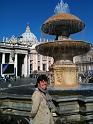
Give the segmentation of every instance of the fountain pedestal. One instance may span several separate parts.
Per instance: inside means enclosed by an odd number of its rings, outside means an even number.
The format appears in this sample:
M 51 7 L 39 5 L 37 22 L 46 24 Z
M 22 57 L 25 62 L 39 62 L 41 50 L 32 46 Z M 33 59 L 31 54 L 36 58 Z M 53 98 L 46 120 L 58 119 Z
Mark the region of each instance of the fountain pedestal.
M 77 68 L 75 64 L 66 64 L 58 65 L 54 64 L 52 67 L 53 73 L 53 79 L 52 83 L 54 86 L 55 87 L 74 87 L 78 85 L 77 80 Z

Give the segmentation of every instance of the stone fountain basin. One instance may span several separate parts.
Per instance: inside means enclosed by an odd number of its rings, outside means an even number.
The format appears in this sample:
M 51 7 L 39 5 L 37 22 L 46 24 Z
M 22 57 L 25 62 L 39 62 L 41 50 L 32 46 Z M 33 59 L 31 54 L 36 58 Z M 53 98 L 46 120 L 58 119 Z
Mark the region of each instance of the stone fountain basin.
M 81 31 L 83 28 L 84 30 L 85 25 L 83 21 L 82 21 L 77 17 L 71 14 L 65 13 L 62 13 L 55 15 L 47 19 L 44 23 L 41 28 L 41 30 L 45 33 L 53 35 L 57 35 L 62 34 L 62 33 L 64 30 L 69 32 L 69 34 L 71 34 Z
M 87 53 L 90 49 L 90 44 L 86 42 L 78 40 L 64 40 L 60 41 L 62 40 L 58 40 L 54 42 L 50 42 L 42 43 L 36 46 L 36 51 L 40 54 L 44 55 L 45 56 L 49 56 L 55 58 L 67 59 L 69 57 L 71 58 L 72 57 L 83 54 Z

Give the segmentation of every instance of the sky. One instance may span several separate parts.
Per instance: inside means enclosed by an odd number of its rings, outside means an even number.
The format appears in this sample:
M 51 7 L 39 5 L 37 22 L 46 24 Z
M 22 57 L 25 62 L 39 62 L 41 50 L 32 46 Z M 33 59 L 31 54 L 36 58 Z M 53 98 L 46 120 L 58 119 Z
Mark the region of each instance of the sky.
M 54 15 L 54 9 L 57 4 L 60 0 L 0 0 L 0 40 L 4 39 L 3 38 L 3 37 L 10 38 L 13 34 L 15 37 L 19 37 L 22 33 L 24 33 L 27 25 L 29 22 L 29 24 L 32 34 L 33 32 L 38 39 L 43 38 L 47 38 L 47 35 L 43 35 L 41 31 L 41 27 L 42 25 L 49 17 Z M 92 12 L 93 6 L 93 0 L 62 0 L 65 2 L 69 5 L 70 13 L 77 16 L 78 17 L 83 21 L 85 22 L 85 26 L 86 25 L 84 30 L 78 33 L 72 35 L 71 37 L 74 39 L 78 40 L 82 40 L 86 41 L 90 43 L 93 43 L 93 16 Z

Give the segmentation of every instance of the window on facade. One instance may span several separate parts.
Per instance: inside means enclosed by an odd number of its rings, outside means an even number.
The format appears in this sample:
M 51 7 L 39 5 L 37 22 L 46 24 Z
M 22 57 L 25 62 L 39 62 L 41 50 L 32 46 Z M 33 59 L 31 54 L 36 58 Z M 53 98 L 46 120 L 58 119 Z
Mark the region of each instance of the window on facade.
M 90 61 L 92 61 L 92 58 L 90 56 Z
M 30 64 L 30 70 L 33 70 L 32 64 Z
M 43 71 L 46 71 L 46 64 L 43 64 Z
M 38 66 L 38 71 L 40 71 L 40 66 Z
M 6 53 L 5 56 L 5 63 L 9 63 L 9 58 L 10 54 L 8 53 Z

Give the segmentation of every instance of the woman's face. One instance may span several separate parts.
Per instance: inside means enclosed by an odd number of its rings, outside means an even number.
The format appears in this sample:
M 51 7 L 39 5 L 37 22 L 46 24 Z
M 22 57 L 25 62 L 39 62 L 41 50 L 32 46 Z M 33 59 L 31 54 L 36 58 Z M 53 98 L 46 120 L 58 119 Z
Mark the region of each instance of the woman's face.
M 47 88 L 47 82 L 43 80 L 42 82 L 41 80 L 39 84 L 38 82 L 38 87 L 44 90 L 48 89 Z

